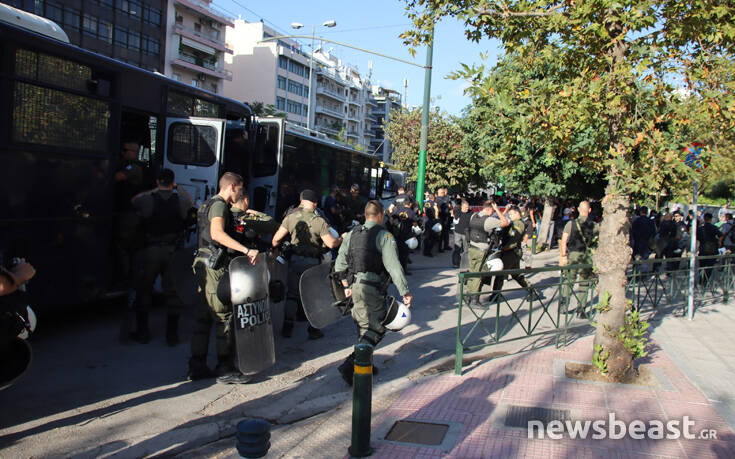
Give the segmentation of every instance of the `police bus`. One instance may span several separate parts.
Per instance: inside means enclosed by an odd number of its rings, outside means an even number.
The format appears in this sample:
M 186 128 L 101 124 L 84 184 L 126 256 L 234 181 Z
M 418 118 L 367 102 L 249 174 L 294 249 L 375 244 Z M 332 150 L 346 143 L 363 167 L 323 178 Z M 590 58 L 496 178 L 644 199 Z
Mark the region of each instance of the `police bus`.
M 281 119 L 256 120 L 249 106 L 68 44 L 64 31 L 51 21 L 12 8 L 0 5 L 0 57 L 0 249 L 6 257 L 21 256 L 28 259 L 38 270 L 32 290 L 39 305 L 91 301 L 109 292 L 114 264 L 110 254 L 114 217 L 114 174 L 120 163 L 121 143 L 133 141 L 141 144 L 139 158 L 147 174 L 144 189 L 153 188 L 155 174 L 162 166 L 174 169 L 177 182 L 200 204 L 217 192 L 218 177 L 225 171 L 238 172 L 246 178 L 255 208 L 274 215 L 285 206 L 292 187 L 309 184 L 320 191 L 331 179 L 343 184 L 353 181 L 382 190 L 382 177 L 376 160 L 308 135 L 288 134 Z

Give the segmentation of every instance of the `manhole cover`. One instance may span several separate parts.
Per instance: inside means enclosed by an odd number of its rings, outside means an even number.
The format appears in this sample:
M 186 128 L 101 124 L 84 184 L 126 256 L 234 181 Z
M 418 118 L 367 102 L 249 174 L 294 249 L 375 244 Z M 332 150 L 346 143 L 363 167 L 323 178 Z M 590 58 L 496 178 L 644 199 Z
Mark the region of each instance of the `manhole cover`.
M 539 407 L 533 407 L 510 405 L 506 412 L 504 426 L 511 427 L 527 428 L 529 421 L 540 421 L 545 425 L 555 420 L 561 421 L 563 424 L 565 420 L 571 419 L 570 410 L 551 409 Z
M 441 445 L 450 425 L 423 422 L 409 421 L 396 421 L 384 439 L 391 441 L 428 445 Z

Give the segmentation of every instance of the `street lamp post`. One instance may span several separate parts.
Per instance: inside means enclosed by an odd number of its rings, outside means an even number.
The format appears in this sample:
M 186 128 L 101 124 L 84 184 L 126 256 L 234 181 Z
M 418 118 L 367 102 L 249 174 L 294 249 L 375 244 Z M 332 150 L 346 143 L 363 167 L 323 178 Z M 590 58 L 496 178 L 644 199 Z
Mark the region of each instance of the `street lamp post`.
M 313 57 L 315 41 L 315 29 L 316 25 L 312 25 L 311 44 L 311 49 L 309 61 L 309 85 L 307 101 L 307 129 L 311 129 L 311 120 L 312 112 L 311 101 L 313 89 L 312 81 L 313 65 Z M 331 28 L 336 26 L 336 21 L 332 20 L 328 20 L 323 23 L 322 26 Z M 294 21 L 290 26 L 294 29 L 300 29 L 304 27 L 304 25 Z

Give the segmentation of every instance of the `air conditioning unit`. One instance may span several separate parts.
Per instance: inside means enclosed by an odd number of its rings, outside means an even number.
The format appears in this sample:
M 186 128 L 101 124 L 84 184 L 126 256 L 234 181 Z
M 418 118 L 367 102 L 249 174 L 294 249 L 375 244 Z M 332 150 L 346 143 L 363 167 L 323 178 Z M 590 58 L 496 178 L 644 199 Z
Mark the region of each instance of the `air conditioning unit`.
M 197 75 L 197 79 L 200 81 L 205 81 L 206 79 L 206 75 L 204 73 L 200 73 Z

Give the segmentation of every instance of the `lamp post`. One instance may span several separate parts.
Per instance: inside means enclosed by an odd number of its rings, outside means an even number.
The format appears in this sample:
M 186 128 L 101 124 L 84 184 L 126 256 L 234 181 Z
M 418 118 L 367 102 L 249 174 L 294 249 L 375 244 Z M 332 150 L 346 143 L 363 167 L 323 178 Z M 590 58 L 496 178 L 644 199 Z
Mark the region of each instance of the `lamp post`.
M 313 86 L 312 84 L 313 62 L 313 57 L 315 41 L 315 25 L 312 25 L 311 45 L 311 49 L 309 61 L 309 91 L 307 99 L 307 129 L 311 129 L 311 119 L 312 111 L 311 102 Z M 329 20 L 320 25 L 331 28 L 336 26 L 336 21 L 332 20 Z M 304 25 L 294 21 L 290 26 L 294 29 L 300 29 L 304 27 Z

